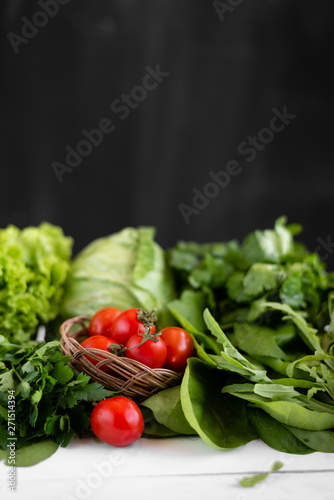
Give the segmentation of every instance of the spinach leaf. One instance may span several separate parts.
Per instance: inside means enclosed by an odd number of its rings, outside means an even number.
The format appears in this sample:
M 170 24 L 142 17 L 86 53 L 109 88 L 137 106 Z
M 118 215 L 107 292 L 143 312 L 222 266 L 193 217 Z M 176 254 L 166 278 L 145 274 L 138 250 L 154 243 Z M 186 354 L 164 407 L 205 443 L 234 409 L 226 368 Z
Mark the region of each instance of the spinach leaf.
M 260 409 L 252 407 L 247 407 L 247 415 L 250 423 L 262 441 L 272 448 L 282 452 L 294 454 L 309 454 L 314 451 L 300 440 L 284 425 Z
M 177 386 L 161 391 L 142 402 L 141 405 L 150 409 L 158 423 L 170 429 L 176 433 L 183 434 L 188 434 L 193 435 L 197 433 L 194 430 L 189 424 L 185 417 L 181 406 L 180 395 L 180 386 Z
M 203 317 L 203 312 L 206 304 L 203 292 L 195 292 L 187 290 L 182 293 L 180 299 L 169 302 L 168 308 L 175 318 L 185 330 L 192 334 L 195 339 L 201 346 L 209 351 L 219 354 L 220 350 L 214 338 L 207 334 L 202 333 L 207 329 Z
M 15 467 L 29 467 L 35 465 L 40 462 L 48 458 L 57 451 L 59 445 L 55 441 L 50 439 L 45 439 L 47 440 L 42 440 L 23 447 L 15 451 Z M 9 456 L 9 452 L 6 453 L 0 457 L 0 459 L 5 458 L 5 464 L 10 466 Z
M 152 410 L 144 406 L 140 406 L 141 411 L 144 419 L 144 428 L 143 435 L 150 437 L 157 437 L 162 438 L 176 436 L 179 434 L 173 431 L 157 421 L 154 416 Z
M 276 330 L 268 327 L 254 325 L 246 323 L 236 324 L 234 325 L 233 342 L 234 346 L 251 355 L 256 356 L 267 356 L 276 358 L 287 361 L 290 360 L 289 356 L 280 348 L 278 343 L 280 336 L 280 327 Z M 292 325 L 287 325 L 292 337 L 294 334 L 294 329 Z M 286 332 L 285 327 L 284 330 Z
M 204 441 L 215 448 L 224 449 L 236 448 L 256 438 L 256 435 L 251 428 L 248 422 L 244 403 L 229 395 L 221 393 L 221 388 L 224 384 L 224 374 L 218 370 L 208 366 L 203 362 L 195 358 L 190 358 L 181 385 L 181 403 L 184 414 L 190 425 L 199 435 Z
M 298 439 L 307 446 L 315 451 L 318 451 L 328 453 L 334 453 L 334 431 L 330 430 L 320 431 L 311 431 L 298 428 L 290 426 L 288 426 L 289 431 Z

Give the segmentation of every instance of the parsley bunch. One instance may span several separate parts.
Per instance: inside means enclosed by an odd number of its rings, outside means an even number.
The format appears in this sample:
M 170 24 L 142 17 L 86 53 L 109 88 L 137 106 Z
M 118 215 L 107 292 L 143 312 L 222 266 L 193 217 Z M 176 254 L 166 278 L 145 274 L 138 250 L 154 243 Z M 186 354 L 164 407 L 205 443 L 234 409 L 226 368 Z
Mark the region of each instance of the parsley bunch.
M 25 347 L 9 343 L 4 337 L 0 335 L 0 402 L 0 445 L 3 450 L 7 449 L 9 424 L 8 419 L 8 397 L 9 391 L 14 391 L 15 397 L 15 420 L 14 424 L 16 441 L 16 448 L 22 448 L 50 438 L 58 445 L 66 447 L 76 433 L 81 434 L 89 427 L 92 404 L 105 398 L 111 393 L 96 382 L 91 382 L 90 377 L 85 374 L 73 371 L 68 364 L 69 358 L 61 354 L 59 341 L 54 341 L 41 345 L 36 343 Z

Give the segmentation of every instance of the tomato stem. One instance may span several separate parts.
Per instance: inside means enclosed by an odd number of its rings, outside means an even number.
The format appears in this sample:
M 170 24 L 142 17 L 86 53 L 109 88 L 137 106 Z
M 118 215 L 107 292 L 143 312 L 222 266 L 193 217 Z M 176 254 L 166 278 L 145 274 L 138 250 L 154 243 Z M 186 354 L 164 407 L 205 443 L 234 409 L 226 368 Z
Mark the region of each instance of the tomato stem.
M 138 321 L 140 321 L 146 328 L 146 326 L 151 327 L 155 326 L 157 319 L 155 312 L 156 312 L 157 308 L 153 308 L 151 312 L 147 312 L 142 309 L 138 309 L 138 313 L 137 315 Z
M 161 332 L 154 333 L 150 332 L 157 322 L 157 318 L 155 314 L 156 308 L 154 308 L 151 312 L 147 312 L 142 309 L 138 309 L 138 320 L 143 324 L 145 331 L 144 333 L 140 333 L 141 325 L 138 329 L 138 336 L 144 337 L 139 344 L 130 348 L 128 348 L 122 345 L 110 344 L 109 351 L 119 356 L 123 356 L 126 350 L 135 349 L 143 344 L 148 340 L 152 340 L 154 342 L 158 342 L 161 335 Z

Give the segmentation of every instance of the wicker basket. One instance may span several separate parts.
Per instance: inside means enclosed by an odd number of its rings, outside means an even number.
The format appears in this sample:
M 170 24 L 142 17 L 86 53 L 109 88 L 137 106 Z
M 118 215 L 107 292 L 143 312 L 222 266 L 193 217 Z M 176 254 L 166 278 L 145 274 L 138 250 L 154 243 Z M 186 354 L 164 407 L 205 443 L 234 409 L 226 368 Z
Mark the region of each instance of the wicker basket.
M 91 318 L 87 316 L 78 316 L 65 321 L 60 328 L 62 353 L 71 358 L 69 363 L 72 368 L 87 374 L 94 380 L 98 382 L 106 388 L 113 391 L 121 391 L 122 395 L 127 396 L 137 401 L 143 400 L 161 390 L 177 385 L 182 378 L 182 374 L 164 368 L 156 369 L 152 369 L 141 363 L 135 360 L 119 356 L 107 351 L 102 351 L 104 360 L 101 360 L 101 350 L 97 349 L 82 347 L 80 343 L 84 338 L 88 336 L 88 330 L 86 325 Z M 112 369 L 112 373 L 107 373 L 99 368 L 102 366 L 107 366 Z M 95 365 L 90 362 L 85 355 L 100 361 Z

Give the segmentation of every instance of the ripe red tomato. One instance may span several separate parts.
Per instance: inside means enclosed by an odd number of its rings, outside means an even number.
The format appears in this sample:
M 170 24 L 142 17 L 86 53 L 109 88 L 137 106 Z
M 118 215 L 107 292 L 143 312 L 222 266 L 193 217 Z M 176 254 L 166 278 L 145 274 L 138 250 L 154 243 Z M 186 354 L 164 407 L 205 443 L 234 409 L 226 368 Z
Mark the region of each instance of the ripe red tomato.
M 144 420 L 141 412 L 137 404 L 127 397 L 121 396 L 116 396 L 101 401 L 94 408 L 91 415 L 91 427 L 94 434 L 103 441 L 114 446 L 122 447 L 129 445 L 137 440 L 141 437 L 144 427 Z
M 99 335 L 109 336 L 110 330 L 111 325 L 117 316 L 119 316 L 122 312 L 121 310 L 113 307 L 108 307 L 97 311 L 91 319 L 89 325 L 88 330 L 90 336 Z
M 85 348 L 93 348 L 108 351 L 111 344 L 119 344 L 115 340 L 101 335 L 96 335 L 87 338 L 80 344 Z M 107 373 L 111 373 L 113 371 L 109 367 L 105 365 L 101 365 L 99 368 L 103 371 Z M 100 361 L 93 358 L 85 354 L 85 356 L 88 360 L 95 365 Z M 106 358 L 101 355 L 101 360 Z
M 196 352 L 193 340 L 189 333 L 181 328 L 177 327 L 167 327 L 161 330 L 161 337 L 165 342 L 167 349 L 167 358 L 164 367 L 180 373 L 184 371 L 187 365 L 187 359 L 195 355 Z
M 126 344 L 125 357 L 136 360 L 142 363 L 151 368 L 161 368 L 164 364 L 166 360 L 167 352 L 166 344 L 160 336 L 158 342 L 148 339 L 144 343 L 138 347 L 137 347 L 143 339 L 143 337 L 137 334 L 131 337 Z
M 143 323 L 138 320 L 138 308 L 134 308 L 132 309 L 128 309 L 118 316 L 116 318 L 113 322 L 110 329 L 110 337 L 117 341 L 120 345 L 121 344 L 125 345 L 130 338 L 131 337 L 139 332 L 141 333 L 145 333 L 145 329 Z M 155 332 L 155 327 L 153 326 L 151 330 L 151 334 Z

